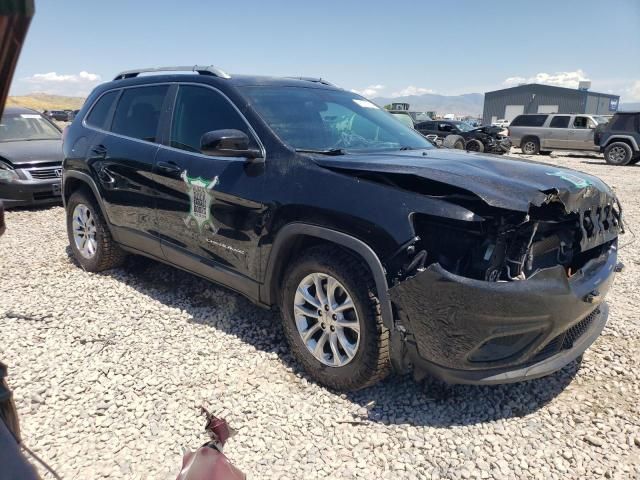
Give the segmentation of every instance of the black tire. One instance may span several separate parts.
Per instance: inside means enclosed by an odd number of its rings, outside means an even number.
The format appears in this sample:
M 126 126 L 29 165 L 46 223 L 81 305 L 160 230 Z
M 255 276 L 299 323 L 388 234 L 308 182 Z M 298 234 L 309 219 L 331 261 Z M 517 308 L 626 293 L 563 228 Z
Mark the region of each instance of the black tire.
M 539 154 L 544 156 L 548 156 L 551 155 L 552 151 L 539 151 Z
M 66 205 L 67 231 L 70 247 L 75 259 L 84 270 L 91 272 L 97 272 L 121 266 L 126 256 L 125 252 L 121 249 L 113 239 L 110 231 L 101 211 L 92 195 L 82 190 L 73 193 L 70 197 Z M 95 252 L 92 257 L 88 258 L 82 254 L 75 242 L 73 230 L 73 213 L 78 205 L 83 205 L 87 207 L 93 219 L 95 226 L 95 233 L 96 247 Z
M 458 135 L 451 134 L 444 138 L 443 146 L 446 148 L 461 149 L 461 150 L 465 149 L 465 142 L 464 138 Z
M 317 246 L 305 251 L 287 270 L 283 279 L 280 297 L 280 306 L 285 334 L 293 354 L 311 377 L 319 383 L 337 391 L 354 391 L 373 385 L 387 376 L 390 371 L 389 344 L 389 331 L 384 326 L 372 276 L 368 269 L 355 257 L 337 247 Z M 294 304 L 296 291 L 303 280 L 314 272 L 331 276 L 341 283 L 351 297 L 357 314 L 360 331 L 359 343 L 352 360 L 344 365 L 335 367 L 326 365 L 316 358 L 306 346 L 298 330 L 294 315 Z
M 604 155 L 606 163 L 617 166 L 623 166 L 628 164 L 632 161 L 633 153 L 631 146 L 626 143 L 622 142 L 612 142 L 605 148 Z
M 535 137 L 525 137 L 521 143 L 521 149 L 523 154 L 530 155 L 535 155 L 540 153 L 540 145 L 539 140 Z
M 485 151 L 484 145 L 481 140 L 476 139 L 472 139 L 467 142 L 465 147 L 467 151 L 472 152 L 476 152 L 481 153 Z

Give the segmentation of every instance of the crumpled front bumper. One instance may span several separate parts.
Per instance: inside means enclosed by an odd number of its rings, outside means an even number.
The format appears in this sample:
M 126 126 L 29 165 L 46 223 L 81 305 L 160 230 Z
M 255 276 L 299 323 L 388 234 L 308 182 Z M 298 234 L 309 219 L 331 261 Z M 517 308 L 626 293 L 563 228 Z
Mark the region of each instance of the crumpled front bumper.
M 492 384 L 514 382 L 543 376 L 558 370 L 578 357 L 594 342 L 606 324 L 608 309 L 603 300 L 612 283 L 617 264 L 617 248 L 615 244 L 601 256 L 588 262 L 584 267 L 569 278 L 562 266 L 542 270 L 525 280 L 506 282 L 487 282 L 454 275 L 435 264 L 390 289 L 391 300 L 400 308 L 403 325 L 407 329 L 406 342 L 409 357 L 416 370 L 432 374 L 450 383 Z

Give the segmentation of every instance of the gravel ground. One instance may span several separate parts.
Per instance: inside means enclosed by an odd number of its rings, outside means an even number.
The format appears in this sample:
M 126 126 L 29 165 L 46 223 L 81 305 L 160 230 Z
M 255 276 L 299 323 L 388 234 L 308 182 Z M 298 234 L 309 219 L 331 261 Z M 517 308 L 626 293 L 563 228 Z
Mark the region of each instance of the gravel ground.
M 354 395 L 337 395 L 308 381 L 288 353 L 276 315 L 258 308 L 237 295 L 175 269 L 151 262 L 131 261 L 124 268 L 100 274 L 88 274 L 69 260 L 62 207 L 45 209 L 8 212 L 8 231 L 0 241 L 0 271 L 4 289 L 0 297 L 0 358 L 10 365 L 10 382 L 14 389 L 26 443 L 50 462 L 65 479 L 112 478 L 176 478 L 183 450 L 198 447 L 204 440 L 199 405 L 208 405 L 238 430 L 225 449 L 231 460 L 252 478 L 543 478 L 640 478 L 640 317 L 640 242 L 619 252 L 628 269 L 618 277 L 609 298 L 612 310 L 607 328 L 581 361 L 546 379 L 500 387 L 444 386 L 432 380 L 417 384 L 410 377 L 394 378 Z M 601 158 L 564 155 L 536 159 L 597 174 L 615 188 L 624 204 L 628 226 L 640 234 L 639 167 L 608 167 Z M 630 243 L 632 235 L 626 234 L 621 243 Z

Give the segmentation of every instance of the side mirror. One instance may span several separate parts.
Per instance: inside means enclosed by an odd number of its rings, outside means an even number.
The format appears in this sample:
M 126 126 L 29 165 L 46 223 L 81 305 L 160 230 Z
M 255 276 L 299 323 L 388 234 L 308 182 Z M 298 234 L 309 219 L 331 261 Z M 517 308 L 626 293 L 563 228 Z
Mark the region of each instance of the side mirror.
M 211 156 L 230 157 L 244 157 L 251 161 L 263 160 L 261 151 L 257 149 L 253 149 L 249 147 L 249 138 L 243 131 L 232 129 L 222 129 L 204 133 L 201 138 L 200 145 L 200 149 L 203 154 Z

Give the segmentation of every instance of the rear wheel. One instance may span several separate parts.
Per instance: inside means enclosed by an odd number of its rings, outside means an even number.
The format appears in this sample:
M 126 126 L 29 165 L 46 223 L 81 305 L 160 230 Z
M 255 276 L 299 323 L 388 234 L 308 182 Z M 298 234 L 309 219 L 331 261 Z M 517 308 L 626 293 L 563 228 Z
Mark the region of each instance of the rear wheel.
M 631 147 L 627 144 L 623 142 L 613 142 L 606 147 L 604 152 L 604 156 L 607 163 L 611 165 L 622 166 L 629 164 L 632 159 L 633 153 Z
M 540 147 L 538 139 L 534 137 L 528 137 L 523 139 L 521 145 L 521 149 L 523 154 L 530 155 L 537 155 L 540 151 Z
M 81 190 L 73 193 L 66 204 L 67 220 L 67 230 L 70 246 L 76 260 L 86 271 L 97 272 L 120 266 L 126 256 L 124 252 L 114 241 L 104 218 L 94 198 L 89 194 Z
M 389 332 L 382 323 L 379 304 L 371 274 L 356 258 L 339 249 L 322 246 L 310 249 L 288 269 L 284 278 L 280 304 L 285 334 L 294 355 L 302 364 L 309 375 L 320 383 L 336 390 L 353 391 L 372 385 L 386 376 L 390 372 L 389 349 Z

